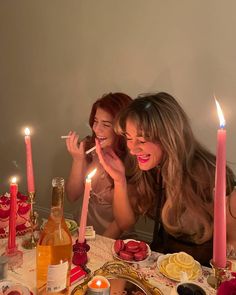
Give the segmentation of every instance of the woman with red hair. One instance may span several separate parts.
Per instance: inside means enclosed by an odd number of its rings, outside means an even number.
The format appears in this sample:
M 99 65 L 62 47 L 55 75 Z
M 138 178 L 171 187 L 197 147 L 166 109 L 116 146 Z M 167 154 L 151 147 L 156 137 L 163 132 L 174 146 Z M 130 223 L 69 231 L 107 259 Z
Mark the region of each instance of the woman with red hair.
M 95 101 L 92 107 L 89 120 L 89 124 L 92 130 L 92 136 L 84 139 L 78 145 L 79 135 L 74 132 L 69 132 L 69 137 L 66 142 L 68 150 L 72 157 L 72 165 L 70 174 L 66 184 L 67 199 L 72 202 L 77 200 L 83 195 L 85 178 L 88 173 L 97 167 L 97 172 L 92 181 L 92 189 L 89 204 L 87 225 L 92 225 L 97 233 L 114 239 L 119 238 L 122 232 L 117 223 L 113 213 L 113 205 L 114 183 L 113 179 L 109 176 L 99 162 L 97 155 L 95 151 L 86 155 L 86 151 L 95 145 L 95 138 L 99 141 L 104 152 L 109 151 L 111 148 L 124 164 L 127 154 L 126 143 L 124 137 L 119 135 L 115 134 L 113 127 L 116 118 L 119 112 L 127 107 L 132 100 L 129 96 L 123 93 L 110 93 Z M 79 222 L 79 213 L 75 219 Z

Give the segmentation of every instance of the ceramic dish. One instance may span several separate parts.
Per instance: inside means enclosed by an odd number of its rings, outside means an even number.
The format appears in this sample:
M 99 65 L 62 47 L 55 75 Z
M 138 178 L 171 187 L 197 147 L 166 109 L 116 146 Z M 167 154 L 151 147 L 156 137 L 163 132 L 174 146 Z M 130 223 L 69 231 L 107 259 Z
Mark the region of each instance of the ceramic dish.
M 0 294 L 6 295 L 14 292 L 14 294 L 25 295 L 30 295 L 31 293 L 29 289 L 21 284 L 12 282 L 13 281 L 8 280 L 4 280 L 0 282 Z
M 121 261 L 128 263 L 141 263 L 147 261 L 151 254 L 151 250 L 148 244 L 146 244 L 147 246 L 147 253 L 146 257 L 142 260 L 136 261 L 138 260 L 127 260 L 123 259 L 116 253 L 114 247 L 114 243 L 112 246 L 112 251 L 113 257 Z M 132 239 L 126 239 L 124 240 L 123 240 L 125 244 L 130 241 L 134 241 L 139 243 L 141 241 L 139 241 Z
M 178 253 L 168 254 L 159 256 L 157 262 L 157 271 L 159 272 L 166 277 L 177 282 L 179 282 L 182 280 L 191 280 L 193 281 L 200 277 L 202 273 L 202 269 L 200 263 L 192 258 L 191 263 L 193 264 L 185 265 L 184 265 L 175 260 L 177 254 L 183 253 L 184 252 L 180 252 Z M 191 257 L 193 256 L 191 256 L 185 253 L 187 255 Z

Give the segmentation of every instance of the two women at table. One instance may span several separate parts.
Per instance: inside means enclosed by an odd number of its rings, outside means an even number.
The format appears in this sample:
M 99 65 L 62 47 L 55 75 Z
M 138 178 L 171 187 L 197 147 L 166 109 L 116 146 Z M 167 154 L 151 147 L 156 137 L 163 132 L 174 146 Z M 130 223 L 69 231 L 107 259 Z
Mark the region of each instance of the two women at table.
M 115 239 L 119 238 L 122 233 L 125 238 L 125 233 L 128 237 L 132 237 L 132 226 L 128 233 L 123 232 L 118 225 L 113 213 L 113 206 L 114 184 L 112 179 L 106 172 L 100 164 L 95 149 L 93 152 L 86 155 L 86 151 L 95 145 L 95 137 L 100 143 L 104 152 L 112 149 L 124 166 L 127 153 L 125 138 L 119 135 L 116 135 L 113 128 L 113 124 L 118 113 L 123 109 L 127 107 L 132 100 L 129 96 L 123 93 L 109 93 L 96 101 L 92 107 L 89 119 L 89 124 L 92 130 L 92 136 L 84 139 L 79 142 L 79 135 L 74 132 L 69 132 L 69 138 L 66 140 L 67 148 L 72 157 L 72 165 L 69 177 L 66 183 L 66 190 L 68 199 L 73 202 L 83 196 L 85 176 L 95 168 L 98 170 L 92 180 L 92 188 L 88 211 L 87 224 L 93 226 L 97 234 L 103 235 Z M 75 217 L 79 225 L 80 219 L 80 213 Z
M 128 181 L 137 188 L 136 199 L 135 203 L 130 202 L 130 193 L 127 188 L 127 180 L 123 163 L 114 152 L 102 149 L 100 143 L 96 141 L 97 151 L 100 161 L 105 169 L 114 180 L 114 198 L 113 202 L 114 214 L 117 223 L 121 229 L 126 230 L 135 223 L 137 215 L 147 215 L 155 220 L 155 225 L 151 247 L 154 250 L 165 253 L 180 251 L 186 251 L 201 263 L 207 265 L 212 257 L 213 211 L 215 176 L 215 156 L 200 144 L 194 136 L 187 117 L 184 111 L 175 99 L 167 93 L 158 93 L 137 98 L 122 111 L 118 119 L 117 128 L 118 133 L 123 135 L 126 139 L 129 151 L 133 158 L 132 174 Z M 234 189 L 235 176 L 228 166 L 226 173 L 227 183 L 226 213 L 227 225 L 227 242 L 236 248 L 236 193 Z

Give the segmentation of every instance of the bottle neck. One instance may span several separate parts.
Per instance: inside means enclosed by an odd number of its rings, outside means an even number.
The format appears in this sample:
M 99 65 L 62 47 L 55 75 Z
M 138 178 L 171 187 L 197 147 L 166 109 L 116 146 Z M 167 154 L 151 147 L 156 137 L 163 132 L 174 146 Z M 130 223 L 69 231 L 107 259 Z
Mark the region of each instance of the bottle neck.
M 64 203 L 64 187 L 60 186 L 62 187 L 53 187 L 52 194 L 52 206 L 50 207 L 54 208 L 52 207 L 57 207 L 63 209 Z

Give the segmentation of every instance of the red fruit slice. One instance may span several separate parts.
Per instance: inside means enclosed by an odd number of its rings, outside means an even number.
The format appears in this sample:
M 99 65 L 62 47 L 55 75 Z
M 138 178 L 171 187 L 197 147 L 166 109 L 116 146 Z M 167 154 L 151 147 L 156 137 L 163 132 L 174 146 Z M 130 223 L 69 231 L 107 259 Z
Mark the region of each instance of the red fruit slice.
M 141 241 L 139 245 L 139 249 L 142 250 L 147 251 L 148 247 L 146 243 L 142 241 Z
M 126 244 L 124 250 L 130 252 L 135 253 L 140 251 L 140 250 L 139 246 L 138 248 L 131 248 L 128 246 L 127 248 Z
M 133 253 L 123 250 L 121 250 L 119 254 L 119 257 L 123 259 L 124 260 L 128 261 L 132 261 L 134 257 Z
M 119 239 L 115 241 L 114 245 L 114 249 L 115 253 L 119 254 L 120 251 L 124 249 L 125 245 L 124 241 Z
M 129 241 L 125 244 L 125 248 L 127 251 L 131 251 L 139 249 L 139 245 L 140 243 L 136 241 Z
M 147 252 L 142 250 L 136 253 L 134 253 L 134 258 L 136 261 L 140 261 L 145 259 L 147 256 Z

